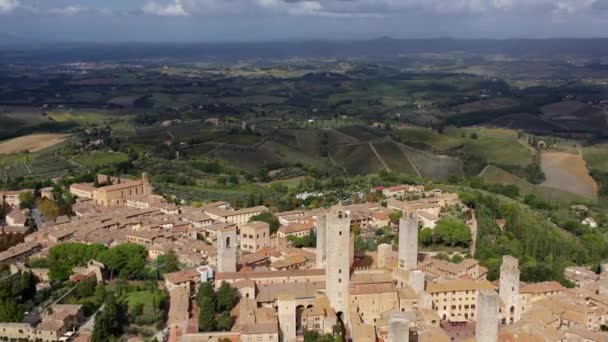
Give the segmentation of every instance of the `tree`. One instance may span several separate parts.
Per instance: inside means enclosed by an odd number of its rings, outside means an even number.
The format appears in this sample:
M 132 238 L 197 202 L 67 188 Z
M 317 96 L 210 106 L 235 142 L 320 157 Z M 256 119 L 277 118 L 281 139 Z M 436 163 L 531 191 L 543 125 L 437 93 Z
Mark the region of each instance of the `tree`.
M 19 195 L 19 200 L 20 202 L 19 207 L 22 209 L 32 209 L 35 203 L 35 196 L 33 192 L 29 191 L 28 192 L 24 192 Z
M 200 309 L 199 318 L 199 331 L 206 332 L 215 330 L 216 323 L 215 320 L 215 311 L 213 307 L 213 304 L 210 298 L 204 296 L 198 304 Z
M 357 236 L 355 239 L 354 248 L 358 251 L 363 251 L 367 250 L 367 242 L 363 239 L 361 237 Z
M 84 280 L 83 280 L 77 284 L 75 289 L 75 293 L 78 298 L 83 298 L 93 296 L 95 293 L 97 284 L 95 278 L 89 278 Z
M 120 270 L 119 277 L 126 279 L 135 279 L 139 277 L 145 267 L 145 262 L 143 258 L 133 258 L 128 260 L 124 267 Z
M 128 314 L 131 319 L 134 319 L 142 315 L 144 311 L 144 304 L 142 303 L 137 303 L 131 307 Z
M 100 284 L 95 287 L 94 297 L 94 301 L 99 305 L 101 305 L 105 300 L 107 294 L 103 285 Z
M 433 233 L 432 229 L 429 228 L 425 228 L 421 230 L 419 234 L 419 241 L 423 244 L 421 245 L 427 246 L 433 242 Z
M 204 303 L 212 308 L 213 312 L 216 312 L 217 308 L 217 296 L 215 292 L 211 283 L 206 282 L 199 284 L 199 288 L 196 296 L 196 300 L 199 306 L 202 307 Z
M 221 331 L 228 331 L 230 330 L 232 326 L 233 320 L 229 312 L 225 310 L 222 314 L 217 321 L 216 326 L 217 329 Z
M 220 311 L 229 311 L 233 308 L 236 303 L 237 299 L 237 293 L 236 289 L 230 286 L 227 282 L 223 281 L 219 288 L 217 292 L 217 309 Z
M 471 235 L 470 228 L 460 221 L 454 218 L 450 217 L 445 217 L 438 221 L 434 229 L 434 233 L 441 239 L 441 241 L 453 247 L 457 245 L 468 246 L 471 240 Z
M 160 270 L 162 274 L 169 273 L 179 271 L 179 262 L 178 257 L 174 250 L 170 250 L 169 252 L 164 255 L 159 256 L 157 261 L 160 265 Z
M 110 295 L 106 299 L 103 309 L 96 315 L 95 320 L 94 329 L 92 337 L 92 342 L 102 342 L 106 341 L 110 338 L 120 336 L 123 332 L 124 325 L 127 323 L 126 307 L 124 303 L 118 303 L 114 295 Z
M 49 270 L 49 278 L 54 281 L 64 281 L 68 280 L 72 272 L 71 273 L 71 268 L 67 265 L 56 263 L 57 264 L 52 264 Z
M 40 201 L 38 207 L 41 213 L 42 213 L 46 220 L 51 221 L 55 221 L 57 217 L 61 215 L 61 211 L 59 207 L 53 202 L 45 199 Z
M 395 211 L 390 214 L 389 215 L 389 219 L 390 219 L 392 223 L 397 223 L 402 216 L 403 216 L 403 212 L 398 210 L 399 211 Z
M 268 224 L 269 224 L 270 229 L 270 233 L 271 235 L 275 233 L 279 228 L 280 224 L 279 220 L 271 213 L 269 212 L 265 212 L 254 216 L 250 218 L 249 222 L 258 221 L 264 222 Z
M 0 302 L 0 322 L 20 322 L 24 319 L 24 314 L 23 307 L 16 301 L 12 299 L 7 299 Z

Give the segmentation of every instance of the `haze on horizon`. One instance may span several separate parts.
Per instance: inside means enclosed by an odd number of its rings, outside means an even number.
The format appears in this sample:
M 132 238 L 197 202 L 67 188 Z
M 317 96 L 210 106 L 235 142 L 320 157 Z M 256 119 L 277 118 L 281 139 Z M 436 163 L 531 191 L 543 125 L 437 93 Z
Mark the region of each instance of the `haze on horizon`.
M 98 42 L 140 41 L 145 42 L 163 41 L 186 42 L 251 41 L 298 39 L 368 39 L 383 36 L 398 38 L 422 38 L 443 37 L 466 38 L 537 38 L 560 37 L 599 37 L 604 35 L 608 22 L 608 0 L 0 0 L 0 40 L 27 43 L 31 41 L 75 41 Z

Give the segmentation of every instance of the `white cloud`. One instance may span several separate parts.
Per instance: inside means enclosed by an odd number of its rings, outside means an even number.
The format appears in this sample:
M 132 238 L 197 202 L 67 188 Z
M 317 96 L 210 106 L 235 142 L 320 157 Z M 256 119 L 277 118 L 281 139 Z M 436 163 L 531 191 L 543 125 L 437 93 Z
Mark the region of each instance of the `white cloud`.
M 11 12 L 12 11 L 18 7 L 19 7 L 19 1 L 17 0 L 0 0 L 0 14 L 5 13 Z
M 586 11 L 596 4 L 607 0 L 171 0 L 169 4 L 163 5 L 153 1 L 148 3 L 143 7 L 144 13 L 156 15 L 173 16 L 182 16 L 192 14 L 206 15 L 219 13 L 230 14 L 257 15 L 266 13 L 299 16 L 305 15 L 312 16 L 338 16 L 350 17 L 373 16 L 388 16 L 398 14 L 411 14 L 419 12 L 429 14 L 470 14 L 474 15 L 498 13 L 532 14 L 549 15 L 557 13 L 569 15 Z
M 88 11 L 88 8 L 83 7 L 75 5 L 71 5 L 61 8 L 53 8 L 48 11 L 52 14 L 59 15 L 71 16 L 79 14 Z
M 189 14 L 185 9 L 183 4 L 181 0 L 172 0 L 172 2 L 166 5 L 161 5 L 155 2 L 148 2 L 143 8 L 143 12 L 147 14 L 155 15 L 160 16 L 171 16 L 175 17 L 182 16 L 188 16 Z

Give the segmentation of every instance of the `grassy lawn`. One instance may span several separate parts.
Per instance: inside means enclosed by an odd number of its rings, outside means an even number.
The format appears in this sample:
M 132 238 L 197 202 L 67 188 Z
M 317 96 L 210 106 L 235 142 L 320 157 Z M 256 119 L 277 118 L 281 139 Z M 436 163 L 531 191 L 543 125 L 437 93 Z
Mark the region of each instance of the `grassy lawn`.
M 585 147 L 583 149 L 583 156 L 587 164 L 589 169 L 595 169 L 604 171 L 608 171 L 608 144 L 601 144 Z
M 267 183 L 259 184 L 262 186 L 270 186 L 273 184 L 281 184 L 286 186 L 290 189 L 295 189 L 305 178 L 304 176 L 301 176 L 292 178 L 273 181 L 269 183 Z
M 84 166 L 88 166 L 92 167 L 123 162 L 128 160 L 128 156 L 123 153 L 114 152 L 96 151 L 92 152 L 78 155 L 73 158 L 74 161 Z
M 154 314 L 154 308 L 153 304 L 156 303 L 158 306 L 158 303 L 161 299 L 161 292 L 154 292 L 147 290 L 142 291 L 137 291 L 131 292 L 126 295 L 126 298 L 129 308 L 131 308 L 139 304 L 144 304 L 144 314 L 150 315 Z

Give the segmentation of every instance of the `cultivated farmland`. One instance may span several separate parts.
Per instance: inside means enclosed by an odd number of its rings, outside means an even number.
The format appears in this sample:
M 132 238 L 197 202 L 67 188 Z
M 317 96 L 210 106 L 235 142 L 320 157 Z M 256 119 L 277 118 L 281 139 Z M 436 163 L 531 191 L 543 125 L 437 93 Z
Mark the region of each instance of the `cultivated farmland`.
M 554 188 L 570 192 L 586 198 L 596 198 L 598 189 L 597 183 L 590 175 L 585 161 L 580 155 L 558 152 L 546 152 L 541 154 L 541 163 L 542 169 L 546 176 L 546 180 L 542 185 L 545 187 Z
M 68 134 L 33 134 L 8 140 L 0 143 L 0 154 L 11 154 L 23 152 L 37 152 L 60 143 L 68 137 Z

